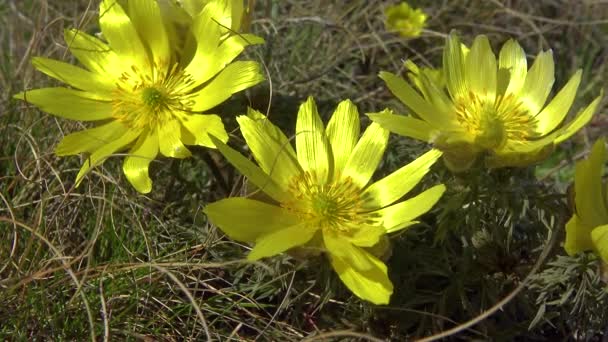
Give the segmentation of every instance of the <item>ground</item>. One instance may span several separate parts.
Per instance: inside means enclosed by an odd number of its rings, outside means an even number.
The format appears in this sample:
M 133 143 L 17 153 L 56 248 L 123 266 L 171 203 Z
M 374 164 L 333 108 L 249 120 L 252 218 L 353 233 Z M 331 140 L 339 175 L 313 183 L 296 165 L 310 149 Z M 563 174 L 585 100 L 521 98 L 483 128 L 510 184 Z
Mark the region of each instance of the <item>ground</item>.
M 56 83 L 31 67 L 31 57 L 45 56 L 75 63 L 63 40 L 63 29 L 76 27 L 90 33 L 97 33 L 97 1 L 0 0 L 0 289 L 0 338 L 4 340 L 199 340 L 203 339 L 280 341 L 311 340 L 408 340 L 440 333 L 476 317 L 499 303 L 501 309 L 471 327 L 457 329 L 450 339 L 514 340 L 580 340 L 600 338 L 608 318 L 606 293 L 596 259 L 590 253 L 568 258 L 561 246 L 564 222 L 570 215 L 567 192 L 575 161 L 585 156 L 594 140 L 606 130 L 606 100 L 588 127 L 562 145 L 542 164 L 526 169 L 453 175 L 438 164 L 419 188 L 445 182 L 450 190 L 421 224 L 393 238 L 392 256 L 387 261 L 396 291 L 389 306 L 375 306 L 355 298 L 344 288 L 322 257 L 304 260 L 285 255 L 250 264 L 243 259 L 250 247 L 230 240 L 207 222 L 202 210 L 204 204 L 244 191 L 239 175 L 217 152 L 193 148 L 194 157 L 186 160 L 157 159 L 150 168 L 155 190 L 147 196 L 138 194 L 121 174 L 121 156 L 112 157 L 89 175 L 77 189 L 73 182 L 83 158 L 54 156 L 53 149 L 65 134 L 81 129 L 82 123 L 59 119 L 11 98 L 17 92 Z M 247 104 L 270 115 L 270 119 L 291 135 L 298 104 L 313 95 L 325 120 L 339 101 L 350 98 L 363 114 L 388 108 L 406 111 L 377 76 L 379 71 L 403 72 L 403 60 L 410 59 L 422 65 L 439 67 L 446 34 L 456 29 L 468 45 L 478 33 L 488 35 L 495 51 L 509 38 L 516 38 L 528 54 L 529 62 L 542 50 L 552 49 L 556 64 L 556 88 L 561 87 L 578 68 L 583 68 L 583 79 L 574 105 L 577 109 L 590 102 L 608 83 L 608 3 L 600 0 L 570 1 L 448 0 L 411 1 L 429 15 L 427 26 L 420 38 L 406 39 L 385 30 L 383 11 L 392 1 L 297 1 L 258 0 L 250 29 L 265 38 L 267 44 L 248 50 L 245 57 L 264 63 L 269 81 L 237 95 L 217 109 L 231 132 L 231 145 L 244 148 L 234 116 L 245 112 Z M 427 150 L 427 145 L 394 135 L 376 179 L 393 170 Z

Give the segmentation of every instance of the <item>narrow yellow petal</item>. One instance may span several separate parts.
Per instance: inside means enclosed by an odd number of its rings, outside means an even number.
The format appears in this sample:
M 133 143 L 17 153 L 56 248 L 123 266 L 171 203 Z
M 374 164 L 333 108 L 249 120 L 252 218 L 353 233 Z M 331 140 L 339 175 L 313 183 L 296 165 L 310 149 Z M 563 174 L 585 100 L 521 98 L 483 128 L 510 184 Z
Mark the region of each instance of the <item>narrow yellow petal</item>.
M 121 75 L 125 66 L 118 55 L 105 43 L 95 37 L 78 30 L 73 29 L 69 29 L 64 32 L 64 39 L 70 51 L 85 67 L 92 72 L 104 75 L 108 81 L 112 81 Z
M 447 120 L 446 114 L 437 109 L 433 105 L 423 98 L 402 78 L 388 72 L 380 72 L 379 77 L 385 81 L 389 89 L 397 98 L 414 112 L 418 117 L 432 125 L 445 124 Z
M 199 14 L 203 8 L 207 1 L 195 0 L 181 0 L 180 3 L 184 9 L 189 15 L 193 17 Z
M 199 91 L 193 94 L 194 103 L 192 107 L 192 111 L 204 111 L 213 108 L 231 97 L 233 94 L 251 87 L 265 80 L 260 71 L 260 67 L 257 62 L 249 61 L 238 61 L 230 64 L 224 69 L 213 79 Z
M 518 95 L 524 84 L 527 73 L 527 61 L 525 53 L 517 41 L 510 39 L 503 46 L 499 55 L 499 69 L 505 70 L 509 76 L 508 79 L 508 83 L 506 86 L 505 94 L 511 94 Z
M 278 202 L 282 202 L 290 199 L 277 183 L 252 162 L 213 136 L 211 138 L 217 148 L 231 164 L 251 182 L 256 185 L 259 189 Z
M 454 32 L 451 32 L 447 40 L 446 45 L 443 51 L 443 71 L 446 78 L 446 84 L 449 92 L 453 99 L 457 99 L 466 96 L 468 92 L 465 80 L 465 59 L 459 38 Z
M 231 62 L 249 45 L 263 44 L 265 39 L 251 34 L 240 34 L 230 36 L 224 40 L 216 50 L 214 56 L 208 60 L 208 63 L 205 68 L 200 68 L 199 74 L 196 77 L 197 83 L 204 82 L 210 79 L 217 74 Z
M 332 232 L 323 231 L 323 241 L 328 253 L 332 256 L 340 259 L 359 271 L 364 271 L 372 269 L 375 265 L 371 262 L 366 253 L 358 247 L 353 245 L 346 237 Z
M 424 141 L 430 142 L 434 139 L 438 132 L 427 122 L 412 117 L 401 115 L 395 115 L 389 110 L 385 110 L 379 113 L 370 113 L 366 114 L 370 119 L 391 132 L 401 135 Z
M 141 38 L 143 44 L 148 46 L 151 53 L 151 59 L 156 63 L 157 67 L 165 66 L 168 69 L 171 57 L 171 53 L 169 43 L 169 38 L 165 29 L 165 25 L 162 22 L 162 18 L 160 8 L 157 1 L 143 0 L 129 0 L 128 3 L 130 18 L 137 32 Z M 143 54 L 143 50 L 138 53 Z
M 541 52 L 538 56 L 528 72 L 522 89 L 519 95 L 525 105 L 528 109 L 531 115 L 537 115 L 543 107 L 552 88 L 554 81 L 554 64 L 552 51 Z
M 345 166 L 357 142 L 360 131 L 360 127 L 359 114 L 356 106 L 349 100 L 345 100 L 338 105 L 327 125 L 327 134 L 332 149 L 334 162 L 334 169 L 336 174 L 343 172 Z
M 373 225 L 361 224 L 358 228 L 354 235 L 347 238 L 350 243 L 356 246 L 363 247 L 371 247 L 377 244 L 380 240 L 386 233 L 386 231 L 384 227 L 380 225 Z
M 17 94 L 14 97 L 36 106 L 45 112 L 68 119 L 84 121 L 94 121 L 108 119 L 112 117 L 112 103 L 101 99 L 96 94 L 59 87 L 55 88 L 46 88 L 30 90 Z
M 183 158 L 190 157 L 191 155 L 190 151 L 184 146 L 181 140 L 181 125 L 177 120 L 173 119 L 166 122 L 158 127 L 159 147 L 161 154 L 168 157 L 179 158 Z
M 589 122 L 595 113 L 600 102 L 603 96 L 603 90 L 600 95 L 590 104 L 585 108 L 578 112 L 574 119 L 569 122 L 564 126 L 557 131 L 557 136 L 555 139 L 555 143 L 558 144 L 562 142 L 570 137 L 581 129 L 585 125 Z
M 494 101 L 496 95 L 497 81 L 497 65 L 496 58 L 491 48 L 488 38 L 483 35 L 478 35 L 475 39 L 470 51 L 465 60 L 465 77 L 467 84 L 467 88 L 478 96 L 486 98 L 490 101 Z
M 299 223 L 299 219 L 281 207 L 245 198 L 236 197 L 225 199 L 209 204 L 204 208 L 204 212 L 207 216 L 210 222 L 218 227 L 231 238 L 238 241 L 253 243 L 261 237 L 284 228 L 293 226 Z
M 208 75 L 205 70 L 207 65 L 214 65 L 214 60 L 216 52 L 220 43 L 221 32 L 222 28 L 214 18 L 218 13 L 224 10 L 218 1 L 212 1 L 205 6 L 202 11 L 195 15 L 192 25 L 192 32 L 196 41 L 196 48 L 193 56 L 185 69 L 186 74 L 190 75 L 195 82 L 190 87 L 194 88 L 207 81 L 212 75 Z
M 333 159 L 325 130 L 313 98 L 309 97 L 306 102 L 301 105 L 299 109 L 296 124 L 296 148 L 298 161 L 303 170 L 311 173 L 316 179 L 319 184 L 324 184 L 333 171 Z
M 180 117 L 180 121 L 182 125 L 181 134 L 181 141 L 187 145 L 196 145 L 215 148 L 215 145 L 212 141 L 209 135 L 212 135 L 224 143 L 228 140 L 228 134 L 221 119 L 218 115 L 209 115 L 191 114 Z
M 409 226 L 412 221 L 421 215 L 429 211 L 441 197 L 446 190 L 445 185 L 441 184 L 433 187 L 412 198 L 379 210 L 374 212 L 380 216 L 387 233 L 395 232 L 405 227 Z
M 115 87 L 113 83 L 105 77 L 101 77 L 100 75 L 66 63 L 42 57 L 33 57 L 32 62 L 33 66 L 40 71 L 56 79 L 68 84 L 73 87 L 94 93 L 101 98 L 108 100 L 112 100 L 112 91 Z
M 389 131 L 383 128 L 378 123 L 372 123 L 366 130 L 352 152 L 344 168 L 343 177 L 350 177 L 359 188 L 364 188 L 367 184 L 376 170 L 382 158 L 388 143 Z
M 287 189 L 291 180 L 302 172 L 297 160 L 296 155 L 288 139 L 279 129 L 266 119 L 261 119 L 255 120 L 246 116 L 239 116 L 237 119 L 242 133 L 257 162 L 265 173 L 284 189 Z
M 94 151 L 90 156 L 86 158 L 76 178 L 76 186 L 79 186 L 84 177 L 90 169 L 99 165 L 105 161 L 110 156 L 116 152 L 123 149 L 123 148 L 131 143 L 140 135 L 140 131 L 129 130 L 125 134 Z
M 576 212 L 580 219 L 585 224 L 593 227 L 608 223 L 608 211 L 604 200 L 602 183 L 603 167 L 606 160 L 606 151 L 604 139 L 599 139 L 594 145 L 588 159 L 577 162 L 575 170 L 575 196 Z
M 141 135 L 126 157 L 123 164 L 123 171 L 127 179 L 138 192 L 143 193 L 149 193 L 152 188 L 152 181 L 149 176 L 148 169 L 150 162 L 155 159 L 159 151 L 158 138 L 156 131 L 148 132 Z
M 608 263 L 608 223 L 597 227 L 592 230 L 591 235 L 592 240 L 596 250 L 604 263 Z
M 584 224 L 577 215 L 573 215 L 571 219 L 567 223 L 565 227 L 566 233 L 564 248 L 567 253 L 571 256 L 584 251 L 593 250 L 594 248 L 593 242 L 591 238 L 591 233 L 594 227 Z
M 350 291 L 360 298 L 379 305 L 384 304 L 388 304 L 393 291 L 393 285 L 388 277 L 386 265 L 370 254 L 362 250 L 358 251 L 366 256 L 374 267 L 370 269 L 363 271 L 356 269 L 351 265 L 337 257 L 331 256 L 332 266 L 342 281 Z
M 118 1 L 114 0 L 103 0 L 100 5 L 100 9 L 99 24 L 104 37 L 108 42 L 111 47 L 120 57 L 122 61 L 139 68 L 144 68 L 149 65 L 149 61 L 140 37 L 131 20 L 120 5 Z
M 303 222 L 292 226 L 276 230 L 261 236 L 257 239 L 254 247 L 247 257 L 248 260 L 258 260 L 262 258 L 279 254 L 295 247 L 303 245 L 310 241 L 317 231 L 316 227 L 307 222 Z
M 59 156 L 73 155 L 85 152 L 92 152 L 107 144 L 123 135 L 127 131 L 127 127 L 117 121 L 113 120 L 103 125 L 89 129 L 72 133 L 64 137 L 55 149 L 55 153 Z
M 380 180 L 372 184 L 364 191 L 362 197 L 371 199 L 366 204 L 366 209 L 379 209 L 391 204 L 403 196 L 416 186 L 420 181 L 428 172 L 433 164 L 441 157 L 442 153 L 436 149 L 432 149 L 408 164 Z
M 542 136 L 551 132 L 563 121 L 571 107 L 576 95 L 577 90 L 581 80 L 582 70 L 578 70 L 567 83 L 552 100 L 535 118 L 537 123 L 536 132 Z

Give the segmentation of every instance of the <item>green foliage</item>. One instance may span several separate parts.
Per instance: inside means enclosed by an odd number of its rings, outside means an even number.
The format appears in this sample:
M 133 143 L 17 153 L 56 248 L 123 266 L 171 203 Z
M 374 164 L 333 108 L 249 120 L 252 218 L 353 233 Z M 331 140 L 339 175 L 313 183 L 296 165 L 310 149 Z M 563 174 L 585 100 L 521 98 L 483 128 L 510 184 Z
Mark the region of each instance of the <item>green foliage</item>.
M 379 307 L 357 300 L 346 290 L 322 256 L 305 260 L 286 255 L 253 264 L 242 261 L 249 248 L 230 241 L 207 223 L 201 209 L 208 202 L 245 191 L 239 175 L 214 152 L 196 151 L 193 159 L 173 161 L 161 158 L 150 166 L 156 190 L 148 196 L 137 195 L 121 177 L 119 158 L 109 160 L 86 177 L 80 188 L 73 189 L 73 181 L 81 161 L 79 157 L 56 158 L 52 151 L 63 135 L 81 128 L 80 124 L 57 119 L 11 99 L 16 91 L 53 84 L 28 64 L 32 55 L 66 60 L 62 30 L 75 26 L 96 34 L 96 15 L 88 1 L 0 1 L 0 60 L 0 270 L 0 339 L 85 340 L 90 337 L 116 339 L 195 340 L 211 338 L 218 340 L 296 341 L 308 337 L 341 340 L 385 339 L 404 340 L 431 335 L 454 327 L 490 309 L 521 285 L 526 288 L 484 321 L 460 332 L 452 339 L 505 340 L 588 340 L 601 337 L 608 321 L 606 288 L 598 260 L 588 253 L 568 258 L 562 248 L 563 224 L 572 212 L 565 192 L 572 179 L 574 161 L 583 157 L 591 142 L 606 131 L 605 113 L 597 116 L 585 131 L 566 143 L 536 169 L 486 171 L 481 166 L 464 174 L 452 175 L 439 162 L 417 191 L 443 181 L 449 190 L 434 210 L 422 218 L 422 223 L 394 237 L 388 264 L 395 291 L 390 305 Z M 412 4 L 429 14 L 427 29 L 419 39 L 407 40 L 385 31 L 382 12 L 388 1 L 258 1 L 251 30 L 265 38 L 268 44 L 248 50 L 249 57 L 265 62 L 273 84 L 257 87 L 217 108 L 232 135 L 230 144 L 246 153 L 234 119 L 248 104 L 265 113 L 290 136 L 299 103 L 311 94 L 318 100 L 320 113 L 330 114 L 337 102 L 348 97 L 358 105 L 361 113 L 379 111 L 387 107 L 406 113 L 377 77 L 379 71 L 403 72 L 402 60 L 411 59 L 422 66 L 439 66 L 444 35 L 452 29 L 460 31 L 468 44 L 475 35 L 485 33 L 498 45 L 510 37 L 518 39 L 528 53 L 552 48 L 556 62 L 556 87 L 563 85 L 576 68 L 585 68 L 581 89 L 574 106 L 589 102 L 606 84 L 607 8 L 598 3 L 579 1 L 417 1 Z M 428 145 L 391 135 L 390 145 L 376 178 L 380 178 L 425 152 Z M 543 251 L 549 251 L 547 261 L 528 283 L 524 283 Z

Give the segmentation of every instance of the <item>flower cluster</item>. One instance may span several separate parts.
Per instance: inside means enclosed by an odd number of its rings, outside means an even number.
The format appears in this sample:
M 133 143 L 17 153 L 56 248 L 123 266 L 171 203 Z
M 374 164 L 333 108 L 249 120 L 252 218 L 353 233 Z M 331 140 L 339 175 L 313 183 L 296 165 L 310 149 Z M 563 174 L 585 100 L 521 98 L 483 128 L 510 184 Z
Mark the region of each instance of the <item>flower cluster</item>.
M 47 112 L 67 119 L 99 122 L 96 127 L 66 136 L 55 149 L 58 156 L 89 153 L 76 179 L 77 186 L 88 171 L 116 152 L 128 150 L 123 166 L 124 175 L 139 192 L 146 193 L 152 189 L 152 182 L 148 175 L 148 165 L 159 153 L 167 157 L 180 158 L 190 157 L 191 153 L 184 145 L 196 145 L 215 148 L 207 133 L 227 142 L 228 136 L 219 115 L 201 113 L 213 108 L 231 96 L 264 80 L 257 61 L 233 61 L 248 45 L 264 43 L 262 39 L 250 34 L 235 34 L 234 30 L 239 28 L 243 2 L 234 0 L 184 1 L 183 9 L 172 2 L 164 4 L 172 7 L 163 10 L 157 1 L 143 0 L 130 0 L 124 9 L 116 0 L 103 0 L 100 5 L 99 25 L 105 42 L 82 31 L 69 29 L 65 33 L 65 43 L 84 68 L 41 57 L 33 58 L 33 66 L 46 74 L 68 84 L 71 88 L 59 87 L 28 90 L 14 96 Z M 184 39 L 176 34 L 177 29 L 188 38 Z M 183 16 L 168 16 L 173 11 Z M 175 18 L 185 18 L 176 23 Z
M 529 69 L 524 51 L 514 39 L 506 42 L 496 57 L 486 36 L 477 36 L 469 49 L 454 32 L 447 37 L 441 69 L 424 68 L 406 60 L 409 81 L 386 71 L 378 75 L 411 113 L 399 116 L 388 109 L 368 115 L 372 122 L 360 136 L 360 114 L 350 99 L 340 102 L 325 127 L 311 96 L 300 106 L 295 123 L 295 144 L 265 116 L 251 108 L 236 121 L 256 164 L 227 144 L 229 136 L 219 115 L 206 113 L 235 94 L 264 81 L 259 62 L 235 60 L 247 46 L 264 43 L 262 37 L 240 32 L 248 24 L 247 11 L 240 0 L 189 0 L 173 1 L 139 0 L 102 0 L 98 11 L 102 39 L 78 30 L 66 30 L 64 40 L 82 67 L 42 57 L 33 58 L 33 67 L 68 86 L 25 90 L 14 96 L 51 114 L 71 120 L 96 122 L 95 127 L 66 135 L 55 149 L 58 156 L 87 154 L 75 180 L 77 187 L 89 170 L 118 152 L 126 151 L 122 172 L 137 191 L 148 194 L 153 187 L 147 168 L 158 155 L 181 159 L 191 156 L 187 144 L 215 148 L 249 180 L 246 196 L 226 198 L 205 206 L 207 218 L 231 238 L 253 245 L 247 259 L 256 260 L 286 252 L 298 252 L 302 255 L 325 254 L 340 279 L 356 296 L 376 304 L 389 304 L 393 289 L 384 260 L 390 235 L 412 226 L 439 201 L 446 189 L 445 185 L 418 186 L 440 157 L 453 172 L 462 172 L 474 167 L 524 167 L 540 161 L 590 121 L 601 99 L 601 94 L 567 122 L 563 123 L 575 100 L 582 73 L 579 69 L 548 103 L 554 80 L 554 64 L 552 51 L 540 52 Z M 604 141 L 597 141 L 589 158 L 576 164 L 576 212 L 567 225 L 566 250 L 570 254 L 593 249 L 608 263 L 608 204 L 602 172 L 606 157 Z M 434 147 L 410 163 L 375 181 L 371 181 L 388 145 L 390 132 L 431 143 Z M 419 36 L 427 15 L 403 3 L 386 9 L 386 27 L 408 37 Z M 417 186 L 417 196 L 402 199 Z

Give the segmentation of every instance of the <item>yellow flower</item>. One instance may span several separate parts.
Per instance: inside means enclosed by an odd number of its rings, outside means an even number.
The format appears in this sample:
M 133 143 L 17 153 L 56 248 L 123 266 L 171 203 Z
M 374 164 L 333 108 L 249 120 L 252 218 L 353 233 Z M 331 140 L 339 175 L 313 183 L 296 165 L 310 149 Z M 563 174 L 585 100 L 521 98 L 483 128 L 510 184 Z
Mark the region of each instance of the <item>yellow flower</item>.
M 334 269 L 347 287 L 359 297 L 377 304 L 388 303 L 393 287 L 387 275 L 387 266 L 370 251 L 388 234 L 411 226 L 416 218 L 430 209 L 444 192 L 445 186 L 438 185 L 409 200 L 393 204 L 417 184 L 442 153 L 437 150 L 432 150 L 388 176 L 372 184 L 368 184 L 381 159 L 388 142 L 389 132 L 375 124 L 370 125 L 359 140 L 359 116 L 356 107 L 348 100 L 339 104 L 325 129 L 313 99 L 309 98 L 300 108 L 297 119 L 294 150 L 286 136 L 260 113 L 254 112 L 237 118 L 243 135 L 259 167 L 220 141 L 215 140 L 220 151 L 252 183 L 270 198 L 268 202 L 245 198 L 228 198 L 209 205 L 204 209 L 209 219 L 233 239 L 256 244 L 247 259 L 254 260 L 278 254 L 298 246 L 326 251 Z
M 560 143 L 582 128 L 592 117 L 601 99 L 601 95 L 566 124 L 560 126 L 573 103 L 581 78 L 581 70 L 577 71 L 549 103 L 545 105 L 554 82 L 554 63 L 551 51 L 540 52 L 529 71 L 524 51 L 516 41 L 510 40 L 503 45 L 497 61 L 486 36 L 477 36 L 470 50 L 460 42 L 456 34 L 450 34 L 443 55 L 443 68 L 444 84 L 437 82 L 429 72 L 415 67 L 411 62 L 406 64 L 411 71 L 409 76 L 418 91 L 401 78 L 389 72 L 381 72 L 380 76 L 394 95 L 400 99 L 415 115 L 411 116 L 380 114 L 369 115 L 371 119 L 395 133 L 434 143 L 436 147 L 444 152 L 443 158 L 447 166 L 454 171 L 463 171 L 469 168 L 480 154 L 487 156 L 485 162 L 489 167 L 526 166 L 544 158 Z
M 567 253 L 571 255 L 588 250 L 593 250 L 600 256 L 604 263 L 608 263 L 608 199 L 606 195 L 606 182 L 602 181 L 604 163 L 607 159 L 604 139 L 600 139 L 594 145 L 588 158 L 577 163 L 576 165 L 574 185 L 575 189 L 575 213 L 566 225 L 566 237 L 564 247 Z
M 100 122 L 97 127 L 70 134 L 61 141 L 55 152 L 60 156 L 89 153 L 76 178 L 77 186 L 89 169 L 101 163 L 112 154 L 129 149 L 123 164 L 123 171 L 129 181 L 139 192 L 146 193 L 151 190 L 152 182 L 148 175 L 148 164 L 160 153 L 166 157 L 183 158 L 192 155 L 184 145 L 214 146 L 207 133 L 211 133 L 223 141 L 227 141 L 228 135 L 219 116 L 201 114 L 226 100 L 233 94 L 263 81 L 258 63 L 251 61 L 233 61 L 247 45 L 263 43 L 262 39 L 252 35 L 231 35 L 219 23 L 231 26 L 231 21 L 241 21 L 231 15 L 237 0 L 209 0 L 188 26 L 190 40 L 182 43 L 190 49 L 177 44 L 168 32 L 170 28 L 157 2 L 148 0 L 130 0 L 125 9 L 113 0 L 103 0 L 100 5 L 99 25 L 106 43 L 79 30 L 66 30 L 65 40 L 71 51 L 86 69 L 50 59 L 39 57 L 33 59 L 34 67 L 48 75 L 68 84 L 72 88 L 58 87 L 29 90 L 14 96 L 32 104 L 49 113 L 68 119 Z
M 423 28 L 424 28 L 427 16 L 421 9 L 413 9 L 406 1 L 399 4 L 387 7 L 385 11 L 386 19 L 386 26 L 388 30 L 394 31 L 398 32 L 401 36 L 411 38 L 419 36 Z

